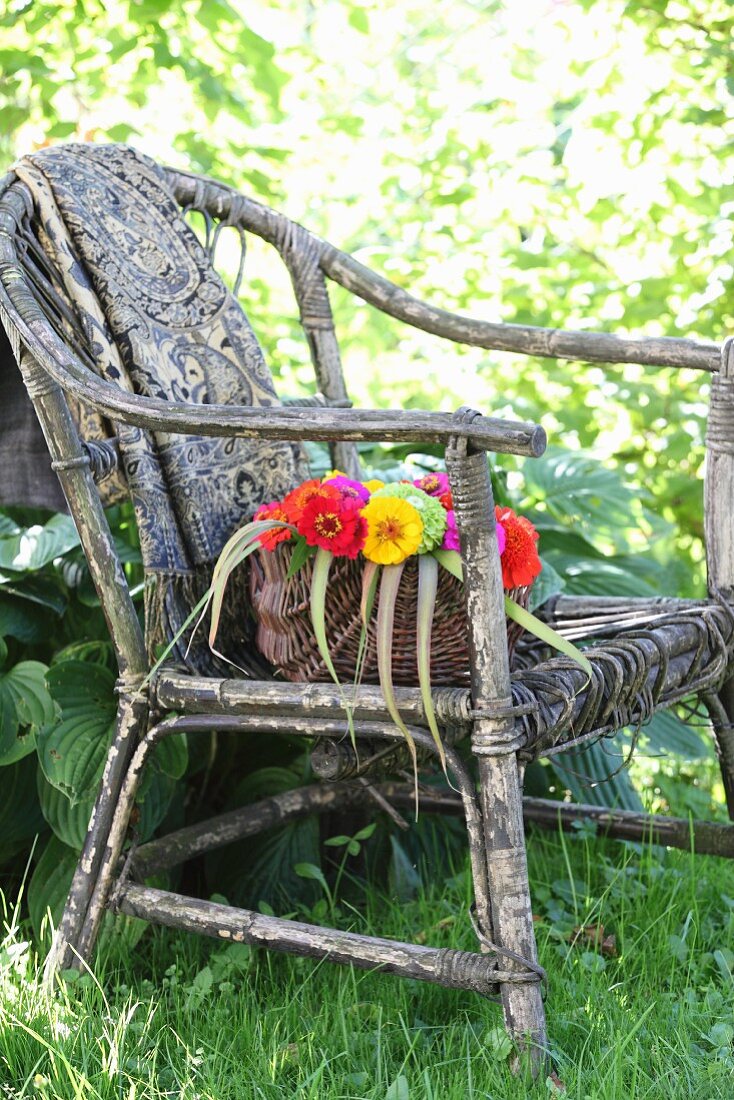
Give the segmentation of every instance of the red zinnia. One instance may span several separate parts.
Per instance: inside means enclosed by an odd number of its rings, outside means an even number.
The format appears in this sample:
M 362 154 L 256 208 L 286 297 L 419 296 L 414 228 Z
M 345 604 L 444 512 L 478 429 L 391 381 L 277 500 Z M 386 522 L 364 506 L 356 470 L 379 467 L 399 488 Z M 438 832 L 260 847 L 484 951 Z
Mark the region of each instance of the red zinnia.
M 290 540 L 292 532 L 286 527 L 269 529 L 258 536 L 261 547 L 271 553 L 279 543 Z M 274 501 L 260 506 L 254 516 L 254 520 L 281 520 L 285 523 L 289 522 L 289 518 L 281 502 Z
M 506 590 L 530 585 L 542 569 L 536 546 L 538 534 L 531 522 L 510 509 L 496 506 L 495 511 L 496 519 L 504 530 L 506 538 L 505 548 L 501 555 L 503 585 Z
M 297 525 L 299 533 L 305 537 L 308 544 L 328 550 L 337 556 L 343 556 L 354 559 L 364 546 L 367 534 L 367 524 L 360 512 L 357 502 L 350 498 L 343 498 L 337 492 L 334 497 L 323 494 L 313 496 L 304 507 L 301 518 Z
M 452 491 L 450 489 L 439 496 L 439 501 L 447 512 L 454 510 Z
M 290 522 L 297 525 L 301 518 L 304 510 L 309 501 L 315 497 L 323 497 L 337 500 L 341 498 L 339 491 L 332 486 L 326 485 L 317 478 L 305 482 L 287 494 L 283 502 L 283 506 L 289 518 Z

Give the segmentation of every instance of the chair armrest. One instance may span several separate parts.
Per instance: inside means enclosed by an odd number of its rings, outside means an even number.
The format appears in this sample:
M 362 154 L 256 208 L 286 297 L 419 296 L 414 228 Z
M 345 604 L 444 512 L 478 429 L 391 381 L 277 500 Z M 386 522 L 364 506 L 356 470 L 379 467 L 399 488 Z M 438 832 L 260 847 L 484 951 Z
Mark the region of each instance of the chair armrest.
M 683 338 L 667 337 L 628 338 L 608 333 L 565 330 L 486 321 L 460 315 L 423 302 L 345 253 L 323 241 L 320 267 L 330 278 L 380 310 L 419 329 L 461 344 L 542 357 L 605 363 L 627 363 L 697 369 L 713 372 L 720 370 L 721 351 L 718 345 Z
M 355 441 L 414 442 L 447 444 L 452 437 L 466 438 L 475 449 L 533 457 L 541 455 L 547 446 L 544 428 L 534 423 L 473 415 L 413 410 L 376 410 L 315 407 L 200 405 L 171 402 L 133 394 L 98 376 L 69 350 L 39 315 L 39 320 L 23 323 L 23 341 L 45 371 L 56 383 L 83 403 L 94 407 L 110 420 L 173 433 L 302 441 Z M 38 321 L 43 323 L 43 333 L 39 331 Z
M 193 205 L 229 225 L 255 232 L 280 250 L 285 257 L 296 245 L 314 261 L 327 276 L 378 309 L 412 326 L 461 344 L 534 356 L 607 363 L 635 363 L 651 366 L 683 367 L 714 372 L 720 369 L 721 349 L 716 344 L 674 337 L 623 337 L 608 333 L 573 331 L 486 321 L 460 315 L 423 302 L 347 254 L 280 214 L 217 180 L 168 168 L 169 180 L 178 201 L 184 206 Z

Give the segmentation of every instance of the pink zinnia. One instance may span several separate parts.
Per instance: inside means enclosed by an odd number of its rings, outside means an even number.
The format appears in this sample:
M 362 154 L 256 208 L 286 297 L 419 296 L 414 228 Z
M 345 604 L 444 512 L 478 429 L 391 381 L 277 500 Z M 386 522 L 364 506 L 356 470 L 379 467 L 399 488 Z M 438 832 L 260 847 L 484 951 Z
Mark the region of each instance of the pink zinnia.
M 370 496 L 369 490 L 361 483 L 342 475 L 327 480 L 324 484 L 332 486 L 339 490 L 343 497 L 353 499 L 363 503 L 366 503 Z
M 428 494 L 435 497 L 439 497 L 446 493 L 450 489 L 448 476 L 444 473 L 432 473 L 414 481 L 413 484 Z
M 441 547 L 444 550 L 454 550 L 458 551 L 460 548 L 458 531 L 455 514 L 454 510 L 449 510 L 446 514 L 446 519 L 447 525 Z
M 447 527 L 441 547 L 444 550 L 460 550 L 458 530 L 454 510 L 449 510 L 446 514 Z M 506 543 L 506 533 L 499 521 L 496 525 L 496 532 L 499 554 L 502 555 L 505 549 Z

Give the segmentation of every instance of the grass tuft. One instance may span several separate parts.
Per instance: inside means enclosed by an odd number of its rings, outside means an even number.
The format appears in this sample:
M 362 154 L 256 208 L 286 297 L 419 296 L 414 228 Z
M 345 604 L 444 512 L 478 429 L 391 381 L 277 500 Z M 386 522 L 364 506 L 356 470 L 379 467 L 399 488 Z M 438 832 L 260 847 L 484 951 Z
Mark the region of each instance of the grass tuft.
M 534 833 L 530 842 L 531 876 L 541 961 L 549 973 L 548 1012 L 558 1077 L 529 1088 L 510 1074 L 499 1009 L 477 997 L 396 979 L 151 928 L 132 955 L 112 941 L 89 973 L 69 976 L 54 996 L 42 987 L 40 962 L 14 909 L 5 908 L 0 964 L 0 1097 L 84 1100 L 277 1100 L 294 1097 L 318 1100 L 504 1100 L 565 1095 L 576 1100 L 730 1100 L 734 1078 L 734 951 L 734 865 L 645 846 L 605 843 L 585 828 L 568 837 Z M 362 898 L 336 898 L 341 926 L 441 945 L 474 948 L 465 906 L 469 892 L 468 867 L 460 866 L 446 883 L 402 902 L 365 887 Z

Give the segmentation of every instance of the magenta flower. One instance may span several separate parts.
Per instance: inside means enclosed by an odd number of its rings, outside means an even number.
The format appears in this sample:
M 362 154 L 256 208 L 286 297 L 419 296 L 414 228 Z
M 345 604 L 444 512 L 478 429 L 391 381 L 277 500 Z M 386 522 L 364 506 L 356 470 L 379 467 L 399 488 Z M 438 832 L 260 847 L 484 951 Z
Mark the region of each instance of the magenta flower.
M 458 551 L 460 549 L 458 529 L 454 510 L 450 510 L 446 512 L 447 526 L 441 546 L 441 550 L 454 550 Z M 496 522 L 496 535 L 500 557 L 503 553 L 506 545 L 506 533 L 501 523 Z
M 432 473 L 414 481 L 413 484 L 428 494 L 435 497 L 440 497 L 449 490 L 449 481 L 448 476 L 444 473 Z
M 460 547 L 459 542 L 459 537 L 454 510 L 450 510 L 446 512 L 446 520 L 447 526 L 441 546 L 441 550 L 454 550 L 458 551 Z
M 351 498 L 366 504 L 370 496 L 369 490 L 361 483 L 350 479 L 342 475 L 327 480 L 324 484 L 335 486 L 344 498 Z

